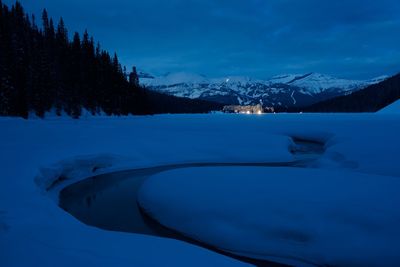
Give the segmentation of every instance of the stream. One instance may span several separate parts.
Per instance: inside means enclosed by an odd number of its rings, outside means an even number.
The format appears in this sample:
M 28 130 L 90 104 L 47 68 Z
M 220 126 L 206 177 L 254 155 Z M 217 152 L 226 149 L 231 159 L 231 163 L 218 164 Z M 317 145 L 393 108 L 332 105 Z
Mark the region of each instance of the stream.
M 150 218 L 141 211 L 136 202 L 137 193 L 143 183 L 148 177 L 161 172 L 180 168 L 199 167 L 255 166 L 258 167 L 291 167 L 304 168 L 308 167 L 320 157 L 325 151 L 324 144 L 308 140 L 293 138 L 295 145 L 291 150 L 295 160 L 291 162 L 270 163 L 200 163 L 178 164 L 122 171 L 94 176 L 68 186 L 61 191 L 59 197 L 59 206 L 66 211 L 85 224 L 106 230 L 124 232 L 143 234 L 167 238 L 172 238 L 207 248 L 233 258 L 260 266 L 283 266 L 274 263 L 241 257 L 227 253 L 190 239 L 185 237 L 178 233 L 162 226 Z

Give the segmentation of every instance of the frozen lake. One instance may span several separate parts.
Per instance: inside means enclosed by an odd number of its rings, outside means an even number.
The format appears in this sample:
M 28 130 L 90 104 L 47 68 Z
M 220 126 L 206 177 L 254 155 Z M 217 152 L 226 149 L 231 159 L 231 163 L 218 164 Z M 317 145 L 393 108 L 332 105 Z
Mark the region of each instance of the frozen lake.
M 273 253 L 286 259 L 295 253 L 296 258 L 331 266 L 345 266 L 386 265 L 397 266 L 400 261 L 398 251 L 398 179 L 400 172 L 398 161 L 400 123 L 397 115 L 373 114 L 282 114 L 259 116 L 216 115 L 172 115 L 124 118 L 90 118 L 76 121 L 67 119 L 25 120 L 10 118 L 0 118 L 2 147 L 1 159 L 2 165 L 0 221 L 1 240 L 6 266 L 29 266 L 34 262 L 42 266 L 52 266 L 56 263 L 65 266 L 91 265 L 104 266 L 127 264 L 133 266 L 247 266 L 247 264 L 178 239 L 176 231 L 206 244 L 247 257 L 257 257 L 245 253 L 257 250 L 263 256 Z M 293 137 L 326 143 L 317 161 L 312 161 L 314 148 L 293 145 Z M 191 163 L 211 163 L 252 163 L 256 167 L 207 167 L 189 168 Z M 175 231 L 173 238 L 159 238 L 167 232 L 158 230 L 153 220 Z M 147 221 L 137 209 L 137 201 L 153 221 Z M 58 207 L 60 191 L 64 208 L 69 209 L 70 214 Z M 269 162 L 283 167 L 261 167 Z M 138 188 L 141 196 L 140 200 L 134 199 Z M 312 201 L 318 192 L 318 206 Z M 192 177 L 189 184 L 185 183 L 186 177 Z M 238 192 L 243 192 L 242 198 L 236 198 Z M 268 256 L 262 260 L 277 261 Z M 287 168 L 288 162 L 297 164 Z M 137 178 L 130 174 L 135 169 Z M 190 229 L 185 221 L 191 221 Z

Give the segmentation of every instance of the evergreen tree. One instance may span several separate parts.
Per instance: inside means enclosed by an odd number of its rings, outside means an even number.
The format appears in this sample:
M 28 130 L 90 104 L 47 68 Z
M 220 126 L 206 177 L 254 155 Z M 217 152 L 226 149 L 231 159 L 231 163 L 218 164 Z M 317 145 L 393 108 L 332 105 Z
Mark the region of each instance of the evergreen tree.
M 66 28 L 62 17 L 60 19 L 57 27 L 56 38 L 59 44 L 60 45 L 62 46 L 67 45 L 68 41 L 68 33 Z
M 30 19 L 24 11 L 21 4 L 17 1 L 10 9 L 0 1 L 0 115 L 28 117 L 29 112 L 34 112 L 42 118 L 46 112 L 54 109 L 59 115 L 64 111 L 76 119 L 80 116 L 82 107 L 95 113 L 103 111 L 109 114 L 146 114 L 158 112 L 190 112 L 188 110 L 207 111 L 215 105 L 207 105 L 203 103 L 149 92 L 140 87 L 136 67 L 129 75 L 129 81 L 127 81 L 126 67 L 122 67 L 116 54 L 111 58 L 107 51 L 102 50 L 98 42 L 95 48 L 95 41 L 86 30 L 81 39 L 79 33 L 74 34 L 71 42 L 68 38 L 68 31 L 61 17 L 55 30 L 53 19 L 49 17 L 46 8 L 42 13 L 42 30 L 37 26 L 33 15 Z
M 136 88 L 137 87 L 139 87 L 139 78 L 138 76 L 136 67 L 133 67 L 132 71 L 129 76 L 129 81 L 130 85 Z
M 52 19 L 50 19 L 49 24 L 49 28 L 47 34 L 46 33 L 48 40 L 49 38 L 51 42 L 52 41 L 55 39 L 55 31 L 54 24 Z
M 43 9 L 42 13 L 42 17 L 43 29 L 45 36 L 47 36 L 50 28 L 48 16 L 48 14 L 46 9 Z

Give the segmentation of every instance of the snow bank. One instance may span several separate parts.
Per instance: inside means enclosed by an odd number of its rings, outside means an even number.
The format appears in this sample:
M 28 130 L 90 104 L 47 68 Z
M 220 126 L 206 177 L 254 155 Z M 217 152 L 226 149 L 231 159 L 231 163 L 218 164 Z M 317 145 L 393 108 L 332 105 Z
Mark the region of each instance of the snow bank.
M 205 122 L 190 123 L 190 116 L 186 117 L 186 122 L 179 120 L 175 122 L 172 116 L 161 117 L 97 118 L 76 121 L 68 119 L 28 120 L 5 118 L 0 119 L 0 165 L 1 169 L 0 188 L 0 266 L 7 266 L 86 266 L 90 265 L 103 266 L 156 266 L 165 265 L 172 266 L 243 265 L 242 263 L 206 250 L 178 241 L 131 234 L 113 233 L 85 226 L 59 208 L 47 195 L 57 199 L 57 192 L 69 184 L 92 175 L 116 170 L 183 162 L 217 160 L 226 161 L 225 156 L 230 155 L 240 161 L 246 159 L 249 151 L 254 151 L 254 159 L 263 160 L 263 150 L 257 151 L 265 145 L 264 151 L 271 146 L 277 148 L 281 146 L 282 150 L 276 158 L 271 152 L 266 158 L 270 160 L 290 160 L 291 156 L 288 151 L 290 141 L 288 137 L 280 137 L 263 140 L 248 140 L 249 146 L 241 148 L 234 146 L 239 140 L 221 133 L 221 127 L 213 135 Z M 242 138 L 245 130 L 237 129 L 238 133 L 237 138 Z M 218 150 L 218 144 L 230 146 L 223 150 Z
M 236 167 L 190 168 L 164 172 L 149 178 L 142 187 L 138 200 L 144 210 L 162 224 L 192 238 L 230 252 L 255 258 L 273 260 L 295 265 L 314 264 L 321 266 L 398 266 L 400 262 L 398 241 L 400 237 L 400 213 L 398 209 L 400 205 L 400 180 L 396 177 L 386 177 L 350 172 L 287 168 Z
M 400 100 L 397 100 L 397 101 L 378 111 L 378 113 L 385 114 L 399 114 L 400 112 Z
M 86 154 L 80 155 L 40 168 L 40 174 L 34 179 L 40 188 L 45 191 L 62 188 L 69 184 L 85 178 L 107 172 L 133 168 L 139 168 L 164 165 L 188 163 L 229 163 L 233 162 L 242 163 L 285 162 L 290 162 L 294 160 L 293 156 L 290 152 L 290 148 L 294 145 L 292 139 L 288 136 L 268 134 L 261 131 L 253 131 L 249 134 L 245 128 L 236 128 L 231 131 L 216 128 L 210 131 L 207 127 L 185 127 L 170 121 L 172 129 L 159 129 L 153 132 L 147 121 L 155 121 L 150 117 L 143 121 L 144 131 L 133 133 L 136 126 L 123 123 L 116 118 L 115 123 L 118 128 L 111 129 L 101 129 L 103 133 L 96 133 L 97 129 L 90 125 L 95 119 L 86 122 L 87 126 L 85 135 L 93 139 L 88 142 L 91 151 L 98 151 L 92 155 Z M 76 130 L 80 127 L 86 128 L 84 123 L 78 122 Z M 107 136 L 112 136 L 113 140 L 103 140 Z M 79 153 L 86 153 L 83 146 Z M 120 151 L 117 153 L 108 153 L 113 151 Z M 117 129 L 122 132 L 115 133 Z M 97 144 L 96 148 L 90 146 Z M 140 123 L 140 118 L 135 120 Z M 53 193 L 59 190 L 52 190 Z M 60 137 L 64 134 L 60 132 Z M 100 140 L 95 139 L 100 136 Z
M 0 118 L 0 266 L 52 266 L 91 265 L 106 266 L 115 265 L 158 266 L 162 265 L 175 266 L 221 266 L 241 264 L 236 261 L 178 241 L 131 234 L 107 232 L 84 225 L 60 209 L 49 196 L 56 200 L 59 190 L 72 183 L 93 175 L 119 170 L 171 164 L 221 162 L 225 163 L 284 162 L 292 161 L 293 157 L 289 152 L 292 142 L 290 136 L 326 142 L 326 153 L 313 167 L 332 169 L 343 168 L 351 171 L 393 176 L 400 176 L 400 166 L 398 162 L 400 124 L 398 115 L 380 115 L 376 114 L 360 115 L 321 115 L 317 114 L 244 116 L 219 114 L 209 115 L 171 115 L 136 117 L 89 117 L 78 120 L 63 118 L 51 118 L 44 120 L 25 120 L 13 118 Z
M 317 114 L 313 115 L 307 114 L 301 114 L 297 115 L 282 115 L 269 119 L 273 122 L 269 124 L 272 129 L 268 132 L 276 133 L 324 142 L 326 147 L 326 152 L 315 165 L 315 167 L 332 169 L 341 168 L 349 169 L 360 172 L 393 176 L 400 176 L 400 167 L 397 160 L 400 149 L 400 143 L 398 139 L 400 132 L 400 121 L 398 116 L 389 114 L 382 116 L 375 114 Z
M 72 120 L 68 118 L 52 118 L 44 120 L 27 120 L 8 118 L 0 118 L 0 165 L 2 173 L 0 183 L 0 266 L 26 266 L 35 265 L 46 266 L 97 265 L 102 266 L 119 265 L 158 266 L 166 264 L 172 266 L 240 265 L 237 261 L 197 247 L 174 240 L 167 240 L 138 235 L 111 233 L 88 227 L 77 221 L 60 209 L 48 197 L 58 200 L 58 192 L 67 185 L 93 175 L 117 170 L 179 163 L 202 162 L 211 162 L 289 161 L 294 159 L 288 150 L 292 142 L 288 136 L 271 135 L 261 131 L 251 131 L 252 139 L 247 139 L 249 129 L 233 124 L 221 124 L 221 119 L 208 120 L 212 117 L 172 116 L 157 116 L 153 117 L 107 118 L 97 117 L 79 120 Z

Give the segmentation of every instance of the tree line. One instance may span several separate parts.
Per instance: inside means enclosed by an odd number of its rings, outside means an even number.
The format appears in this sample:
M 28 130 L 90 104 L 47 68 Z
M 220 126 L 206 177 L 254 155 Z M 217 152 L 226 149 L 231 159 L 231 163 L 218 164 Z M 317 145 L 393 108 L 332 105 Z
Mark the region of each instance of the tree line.
M 41 18 L 41 27 L 38 26 L 34 15 L 30 16 L 24 12 L 22 5 L 18 1 L 10 9 L 0 1 L 0 115 L 28 117 L 32 111 L 38 116 L 43 117 L 47 111 L 53 111 L 58 115 L 65 113 L 75 118 L 80 116 L 83 108 L 94 114 L 103 112 L 109 115 L 146 114 L 162 113 L 207 112 L 222 107 L 213 103 L 178 98 L 149 91 L 140 86 L 138 76 L 135 68 L 129 73 L 122 66 L 116 54 L 111 55 L 100 46 L 86 30 L 82 35 L 76 32 L 69 39 L 69 33 L 62 18 L 55 24 L 44 8 Z

